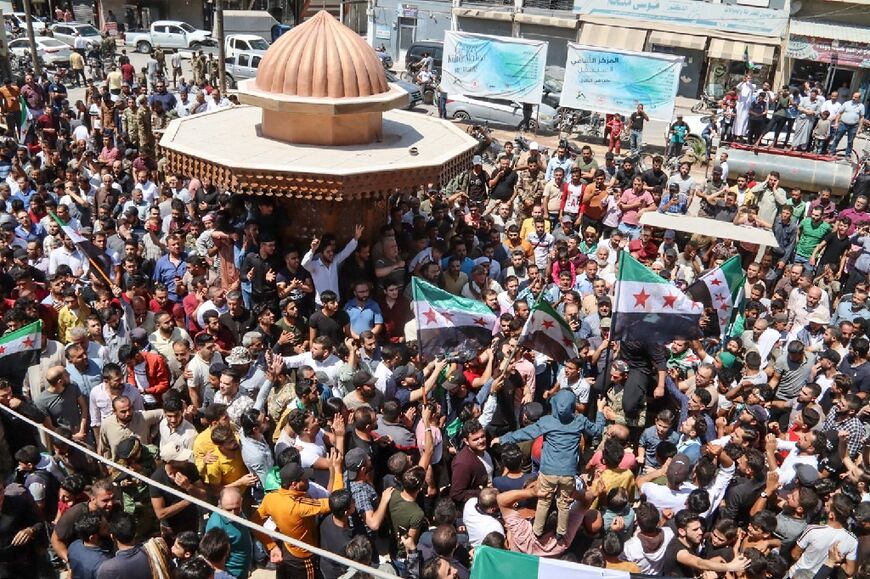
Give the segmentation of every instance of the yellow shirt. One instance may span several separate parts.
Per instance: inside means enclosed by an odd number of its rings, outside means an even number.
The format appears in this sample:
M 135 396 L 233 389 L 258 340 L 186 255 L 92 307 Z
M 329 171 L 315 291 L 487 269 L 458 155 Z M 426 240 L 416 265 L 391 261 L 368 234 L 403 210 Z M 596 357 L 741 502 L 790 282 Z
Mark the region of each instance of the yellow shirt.
M 205 472 L 202 478 L 204 483 L 209 486 L 220 487 L 230 484 L 248 474 L 248 470 L 243 461 L 240 452 L 236 456 L 231 458 L 227 456 L 219 450 L 215 448 L 215 453 L 218 457 L 216 461 L 210 464 L 205 465 Z
M 601 472 L 601 480 L 604 485 L 604 491 L 595 500 L 590 508 L 597 508 L 601 506 L 607 495 L 613 488 L 623 488 L 628 492 L 629 501 L 633 501 L 636 494 L 636 485 L 633 473 L 627 469 L 606 469 Z
M 65 305 L 58 311 L 58 340 L 64 344 L 69 343 L 70 339 L 68 333 L 73 327 L 85 327 L 85 321 L 90 312 L 89 308 L 79 308 L 78 313 L 74 312 Z
M 523 220 L 520 230 L 520 240 L 525 240 L 529 234 L 535 231 L 534 220 L 530 217 Z M 544 217 L 545 232 L 549 233 L 551 229 L 550 221 Z
M 193 448 L 194 461 L 201 476 L 205 478 L 206 466 L 203 459 L 209 453 L 217 450 L 216 445 L 212 442 L 211 437 L 212 428 L 208 427 L 197 435 L 194 441 Z

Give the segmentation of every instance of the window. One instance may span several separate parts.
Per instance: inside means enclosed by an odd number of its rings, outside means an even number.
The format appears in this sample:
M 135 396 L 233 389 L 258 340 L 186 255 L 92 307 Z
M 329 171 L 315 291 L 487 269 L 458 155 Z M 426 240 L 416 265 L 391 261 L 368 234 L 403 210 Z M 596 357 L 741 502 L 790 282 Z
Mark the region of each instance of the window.
M 254 69 L 258 67 L 261 60 L 261 56 L 254 56 L 252 59 L 251 65 Z
M 154 28 L 154 32 L 157 33 L 163 34 L 167 32 L 168 27 L 161 25 L 159 26 L 155 26 Z
M 238 57 L 238 62 L 239 66 L 245 66 L 245 67 L 249 66 L 249 55 L 244 54 L 240 54 Z
M 171 26 L 173 27 L 168 27 L 168 29 L 171 34 L 182 35 L 184 34 L 184 30 L 179 27 Z

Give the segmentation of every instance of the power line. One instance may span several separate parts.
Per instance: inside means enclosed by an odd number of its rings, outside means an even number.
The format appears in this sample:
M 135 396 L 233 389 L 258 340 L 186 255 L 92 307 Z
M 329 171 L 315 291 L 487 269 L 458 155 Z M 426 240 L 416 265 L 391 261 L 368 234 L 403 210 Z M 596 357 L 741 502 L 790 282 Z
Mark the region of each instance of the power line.
M 209 503 L 163 484 L 149 477 L 128 468 L 102 456 L 73 440 L 68 439 L 47 428 L 43 425 L 33 421 L 8 407 L 0 405 L 1 410 L 36 428 L 40 431 L 80 451 L 104 464 L 166 492 L 187 501 L 211 512 L 217 513 L 234 522 L 257 532 L 268 535 L 276 539 L 334 561 L 380 579 L 396 579 L 396 576 L 349 559 L 345 557 L 309 544 L 276 531 L 265 528 L 239 516 L 221 509 Z

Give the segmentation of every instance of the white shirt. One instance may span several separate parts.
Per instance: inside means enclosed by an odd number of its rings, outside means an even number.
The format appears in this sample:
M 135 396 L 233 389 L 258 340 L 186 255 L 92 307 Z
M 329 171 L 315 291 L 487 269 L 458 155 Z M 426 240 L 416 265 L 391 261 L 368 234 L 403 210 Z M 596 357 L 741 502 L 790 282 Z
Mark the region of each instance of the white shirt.
M 842 110 L 843 104 L 837 101 L 833 101 L 829 99 L 823 103 L 822 108 L 822 112 L 827 110 L 830 114 L 830 118 L 832 119 Z
M 803 569 L 809 570 L 810 574 L 815 574 L 825 561 L 830 547 L 833 543 L 838 543 L 838 550 L 845 556 L 846 560 L 853 561 L 857 559 L 858 542 L 856 536 L 844 529 L 835 529 L 826 525 L 809 525 L 797 541 L 797 545 L 804 550 L 800 558 L 789 570 L 789 577 L 793 577 L 796 571 Z
M 208 311 L 212 310 L 216 311 L 219 315 L 228 312 L 228 306 L 226 303 L 221 307 L 216 306 L 210 299 L 200 305 L 196 312 L 196 320 L 200 327 L 205 327 L 203 316 Z
M 171 442 L 176 442 L 186 449 L 193 450 L 194 441 L 197 435 L 197 432 L 194 426 L 184 419 L 174 431 L 170 431 L 165 416 L 159 424 L 159 434 L 161 446 Z
M 777 439 L 777 451 L 789 451 L 778 470 L 779 480 L 782 485 L 787 485 L 791 483 L 796 476 L 796 466 L 800 464 L 806 464 L 818 470 L 818 460 L 816 456 L 799 454 L 796 441 L 790 441 Z
M 684 509 L 689 494 L 696 489 L 695 485 L 687 482 L 683 483 L 677 491 L 670 490 L 669 486 L 648 482 L 641 486 L 641 493 L 646 495 L 648 501 L 660 510 L 671 509 L 675 514 Z
M 322 305 L 320 298 L 320 293 L 327 290 L 334 291 L 341 301 L 341 295 L 339 289 L 338 274 L 341 263 L 347 259 L 357 247 L 357 241 L 354 237 L 345 246 L 341 251 L 336 254 L 334 260 L 328 265 L 324 264 L 321 258 L 315 260 L 313 252 L 309 249 L 303 257 L 301 263 L 302 267 L 311 273 L 315 289 L 315 301 L 318 305 Z
M 154 182 L 148 180 L 143 183 L 137 182 L 134 184 L 134 188 L 138 188 L 142 190 L 143 194 L 143 198 L 150 206 L 157 197 L 158 193 L 157 187 Z
M 464 505 L 462 518 L 467 530 L 471 546 L 475 547 L 480 545 L 485 537 L 491 532 L 496 532 L 504 536 L 505 534 L 504 528 L 500 522 L 494 517 L 480 513 L 477 508 L 478 498 L 471 498 Z
M 376 387 L 381 393 L 386 394 L 386 388 L 387 380 L 392 376 L 392 369 L 388 368 L 383 362 L 376 367 L 372 377 L 374 378 Z
M 112 403 L 112 399 L 104 382 L 99 386 L 92 389 L 89 395 L 90 420 L 91 426 L 100 426 L 103 420 L 113 415 Z M 142 397 L 136 388 L 126 383 L 121 394 L 130 398 L 133 410 L 144 410 L 144 405 Z
M 663 558 L 666 550 L 674 535 L 673 531 L 669 526 L 665 526 L 661 528 L 664 535 L 664 539 L 658 549 L 651 553 L 648 553 L 643 550 L 641 542 L 637 535 L 638 531 L 632 538 L 625 542 L 623 551 L 620 556 L 620 560 L 634 562 L 640 567 L 640 573 L 651 575 L 660 575 L 663 568 Z
M 49 265 L 48 270 L 49 274 L 54 274 L 60 265 L 68 265 L 72 271 L 73 275 L 83 275 L 89 270 L 89 263 L 86 257 L 76 249 L 69 251 L 65 246 L 61 245 L 62 246 L 52 250 L 49 256 Z M 81 274 L 77 274 L 77 272 L 82 272 Z
M 309 366 L 316 372 L 324 372 L 329 379 L 330 385 L 334 384 L 340 366 L 342 362 L 337 356 L 330 354 L 325 360 L 321 361 L 314 359 L 310 352 L 305 352 L 301 354 L 291 356 L 283 357 L 284 364 L 286 368 L 298 368 L 302 366 Z
M 209 97 L 206 102 L 206 112 L 210 112 L 228 108 L 232 106 L 230 101 L 226 97 L 221 97 L 220 101 L 216 102 L 213 98 Z

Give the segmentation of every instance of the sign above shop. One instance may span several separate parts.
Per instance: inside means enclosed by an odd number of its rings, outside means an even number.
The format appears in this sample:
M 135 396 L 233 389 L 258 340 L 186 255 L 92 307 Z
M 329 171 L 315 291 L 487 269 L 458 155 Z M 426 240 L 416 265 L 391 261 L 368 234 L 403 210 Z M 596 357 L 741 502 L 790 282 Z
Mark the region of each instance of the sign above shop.
M 418 16 L 418 7 L 413 5 L 403 4 L 397 4 L 397 13 L 400 17 L 416 19 Z
M 834 39 L 796 35 L 792 34 L 789 38 L 785 54 L 789 58 L 829 63 L 841 66 L 861 68 L 870 68 L 870 44 L 862 44 Z
M 649 20 L 730 32 L 780 38 L 784 35 L 789 14 L 783 11 L 749 6 L 710 3 L 698 0 L 574 0 L 573 12 L 583 15 L 628 19 L 638 21 Z

